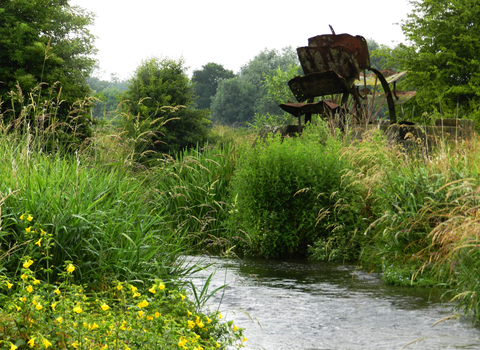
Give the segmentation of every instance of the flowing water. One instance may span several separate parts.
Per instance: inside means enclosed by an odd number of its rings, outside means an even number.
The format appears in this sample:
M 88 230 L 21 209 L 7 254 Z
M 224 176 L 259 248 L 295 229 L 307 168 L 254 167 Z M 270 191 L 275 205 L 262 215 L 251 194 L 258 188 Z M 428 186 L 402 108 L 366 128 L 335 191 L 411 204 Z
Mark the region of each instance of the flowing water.
M 463 318 L 440 320 L 455 314 L 450 305 L 438 302 L 442 292 L 438 290 L 388 286 L 376 275 L 357 270 L 355 266 L 299 261 L 273 261 L 212 258 L 203 256 L 199 258 L 192 258 L 200 265 L 213 264 L 198 274 L 196 283 L 200 287 L 210 273 L 216 271 L 208 290 L 212 290 L 224 284 L 228 285 L 224 290 L 216 293 L 207 303 L 211 309 L 218 307 L 227 320 L 234 320 L 239 327 L 246 328 L 245 335 L 249 340 L 245 342 L 245 349 L 287 350 L 340 349 L 344 350 L 409 349 L 480 349 L 480 327 L 471 326 L 471 320 Z

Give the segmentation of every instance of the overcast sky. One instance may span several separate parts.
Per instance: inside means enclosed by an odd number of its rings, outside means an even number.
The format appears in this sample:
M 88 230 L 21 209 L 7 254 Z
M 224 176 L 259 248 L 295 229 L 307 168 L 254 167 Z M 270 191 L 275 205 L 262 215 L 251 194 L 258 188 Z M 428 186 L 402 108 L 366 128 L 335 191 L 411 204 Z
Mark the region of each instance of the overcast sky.
M 78 5 L 96 14 L 95 26 L 91 28 L 92 33 L 97 36 L 96 46 L 98 50 L 97 58 L 104 78 L 108 79 L 110 73 L 116 73 L 122 78 L 129 78 L 143 59 L 153 56 L 177 59 L 183 56 L 190 73 L 212 61 L 236 72 L 264 49 L 280 49 L 287 46 L 298 47 L 307 45 L 309 37 L 330 33 L 329 23 L 337 34 L 346 33 L 363 36 L 368 39 L 373 39 L 379 43 L 393 46 L 405 40 L 399 24 L 412 10 L 407 0 L 341 0 L 325 1 L 319 0 L 283 1 L 246 0 L 234 2 L 215 0 L 139 0 L 120 2 L 100 0 L 70 0 L 70 5 Z

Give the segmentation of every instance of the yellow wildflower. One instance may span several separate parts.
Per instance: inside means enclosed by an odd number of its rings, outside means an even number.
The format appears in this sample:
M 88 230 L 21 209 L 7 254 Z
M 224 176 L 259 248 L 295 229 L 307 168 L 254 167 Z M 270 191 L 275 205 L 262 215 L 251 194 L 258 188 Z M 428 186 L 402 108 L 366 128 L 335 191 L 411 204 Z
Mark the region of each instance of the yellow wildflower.
M 106 311 L 110 308 L 107 304 L 103 303 L 101 306 L 101 309 L 104 311 Z
M 154 316 L 156 317 L 154 318 L 159 318 L 161 314 L 159 312 L 155 312 Z
M 125 321 L 123 321 L 121 326 L 120 329 L 122 330 L 126 330 L 126 326 L 127 322 Z
M 134 294 L 137 290 L 137 287 L 136 287 L 132 285 L 130 285 L 132 291 Z
M 28 268 L 33 264 L 33 260 L 30 259 L 30 260 L 24 262 L 23 265 L 24 268 Z
M 33 220 L 33 216 L 29 214 L 27 218 L 27 221 L 31 222 Z
M 28 275 L 24 274 L 22 274 L 21 277 L 22 280 L 26 280 L 28 277 Z
M 73 308 L 73 311 L 77 313 L 78 314 L 79 314 L 83 311 L 80 306 L 77 306 Z
M 216 343 L 216 348 L 219 348 L 220 346 L 220 345 L 217 341 Z
M 186 321 L 188 322 L 188 327 L 189 329 L 193 329 L 195 326 L 195 322 L 194 322 L 190 320 Z
M 161 290 L 165 289 L 165 285 L 163 283 L 159 283 L 158 288 Z
M 44 338 L 43 337 L 42 342 L 45 347 L 46 348 L 47 348 L 53 344 L 46 339 Z
M 15 306 L 18 312 L 19 311 L 21 310 L 21 307 L 17 306 L 16 304 Z
M 74 265 L 73 264 L 69 264 L 67 267 L 67 269 L 66 269 L 68 273 L 73 273 L 75 269 Z
M 24 220 L 24 215 L 23 213 L 20 217 L 20 220 Z
M 42 229 L 40 229 L 40 231 L 41 235 L 45 235 L 47 233 Z
M 34 285 L 42 283 L 41 282 L 41 281 L 37 279 L 34 278 L 33 283 Z
M 118 289 L 116 290 L 121 290 L 123 288 L 121 284 L 119 283 L 116 288 Z
M 220 312 L 218 315 L 219 319 L 222 319 L 223 317 L 223 316 Z
M 61 293 L 59 289 L 58 288 L 54 290 L 54 293 L 58 295 L 60 295 L 60 293 Z
M 31 338 L 28 342 L 28 344 L 31 346 L 29 347 L 33 347 L 35 343 L 35 342 L 34 338 Z
M 32 231 L 32 227 L 29 227 L 24 230 L 27 232 L 35 232 L 33 231 Z
M 156 288 L 157 287 L 153 286 L 148 290 L 153 294 L 157 293 L 156 292 Z
M 7 285 L 8 289 L 12 289 L 10 288 L 14 285 L 13 284 L 7 281 Z
M 63 316 L 62 318 L 61 316 L 56 319 L 56 320 L 58 323 L 62 323 L 63 321 Z
M 144 300 L 136 306 L 140 307 L 138 308 L 146 307 L 150 304 L 145 300 Z
M 183 335 L 178 343 L 178 347 L 179 346 L 183 347 L 188 341 Z
M 138 311 L 138 317 L 141 318 L 143 317 L 144 312 L 142 311 Z
M 30 285 L 25 289 L 30 293 L 33 291 L 33 287 Z
M 43 308 L 41 304 L 37 304 L 36 307 L 37 310 L 41 310 Z
M 207 323 L 211 323 L 211 319 L 208 317 L 206 317 L 207 321 Z
M 98 324 L 95 323 L 95 322 L 91 325 L 90 329 L 93 330 L 97 328 L 99 328 Z
M 242 342 L 244 342 L 248 340 L 248 338 L 244 337 L 243 336 Z
M 75 341 L 75 343 L 74 341 L 71 345 L 76 349 L 77 349 L 79 344 Z
M 12 343 L 10 343 L 10 350 L 16 350 L 18 347 Z
M 186 299 L 185 298 L 185 296 L 181 294 L 179 294 L 182 300 Z
M 152 316 L 148 316 L 145 318 L 149 321 L 152 321 L 153 319 L 153 317 Z
M 39 245 L 37 246 L 41 247 L 41 243 L 42 239 L 41 237 L 36 243 L 35 241 L 35 245 Z
M 240 328 L 238 327 L 235 325 L 234 324 L 233 331 L 235 332 Z
M 197 316 L 196 319 L 196 323 L 199 328 L 203 328 L 204 327 L 204 323 L 201 321 L 200 317 Z
M 141 294 L 137 292 L 134 292 L 133 297 L 132 295 L 133 298 L 141 296 Z
M 192 314 L 188 309 L 187 311 L 187 315 L 188 317 L 192 315 Z
M 52 310 L 55 311 L 55 308 L 58 303 L 59 302 L 54 302 L 56 303 L 52 303 L 51 306 Z

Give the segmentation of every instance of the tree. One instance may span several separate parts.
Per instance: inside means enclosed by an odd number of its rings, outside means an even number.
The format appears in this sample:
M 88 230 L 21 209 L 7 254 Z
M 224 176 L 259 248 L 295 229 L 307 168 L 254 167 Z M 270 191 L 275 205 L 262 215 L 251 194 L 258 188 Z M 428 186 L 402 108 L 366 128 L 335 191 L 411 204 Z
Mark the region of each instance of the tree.
M 21 98 L 14 99 L 9 92 L 22 90 L 24 95 L 34 91 L 34 103 L 41 103 L 48 98 L 46 90 L 56 87 L 55 96 L 61 92 L 60 98 L 56 101 L 56 116 L 64 125 L 69 124 L 77 130 L 82 130 L 83 137 L 89 136 L 90 130 L 89 125 L 88 110 L 72 112 L 73 106 L 78 100 L 84 100 L 91 92 L 85 81 L 93 69 L 95 61 L 91 56 L 95 53 L 94 37 L 87 28 L 93 24 L 94 15 L 77 6 L 70 6 L 67 0 L 10 0 L 1 2 L 0 7 L 0 77 L 0 97 L 3 101 L 0 110 L 4 122 L 9 122 L 18 117 L 22 107 Z M 35 119 L 30 114 L 29 119 Z
M 192 80 L 195 84 L 194 89 L 196 97 L 195 101 L 198 109 L 210 109 L 211 102 L 213 97 L 216 93 L 218 84 L 221 79 L 229 79 L 235 77 L 233 71 L 225 69 L 223 66 L 215 63 L 208 63 L 207 65 L 203 66 L 201 70 L 195 70 L 193 73 Z
M 478 54 L 480 50 L 480 3 L 476 0 L 455 0 L 451 1 L 427 0 L 414 0 L 410 2 L 413 6 L 413 11 L 402 24 L 403 31 L 409 41 L 409 45 L 401 45 L 392 51 L 394 63 L 409 71 L 403 82 L 410 88 L 417 88 L 416 101 L 424 111 L 437 111 L 457 116 L 460 110 L 471 112 L 472 107 L 478 107 L 480 94 L 480 58 Z
M 128 82 L 125 80 L 120 80 L 115 74 L 111 74 L 110 81 L 102 80 L 96 77 L 89 77 L 86 81 L 92 90 L 92 94 L 96 99 L 92 112 L 92 116 L 96 119 L 106 118 L 107 119 L 111 119 L 114 115 L 120 102 L 120 97 L 122 93 L 128 89 Z
M 276 75 L 278 69 L 286 72 L 290 70 L 292 65 L 298 65 L 298 60 L 296 52 L 289 46 L 280 51 L 276 50 L 263 50 L 253 59 L 241 68 L 240 72 L 237 77 L 230 79 L 221 81 L 218 86 L 217 93 L 213 99 L 211 105 L 213 121 L 225 123 L 232 125 L 244 124 L 253 120 L 255 114 L 283 114 L 283 111 L 278 107 L 278 103 L 268 95 L 268 90 L 265 84 L 267 77 Z
M 125 102 L 123 106 L 123 124 L 131 137 L 136 139 L 142 135 L 150 135 L 146 141 L 153 143 L 148 146 L 149 150 L 162 153 L 177 153 L 186 148 L 194 147 L 198 143 L 204 143 L 207 139 L 207 127 L 210 122 L 208 118 L 208 111 L 194 109 L 194 98 L 193 85 L 187 76 L 183 60 L 161 59 L 155 57 L 145 60 L 141 63 L 130 80 L 128 90 L 123 93 L 122 98 Z

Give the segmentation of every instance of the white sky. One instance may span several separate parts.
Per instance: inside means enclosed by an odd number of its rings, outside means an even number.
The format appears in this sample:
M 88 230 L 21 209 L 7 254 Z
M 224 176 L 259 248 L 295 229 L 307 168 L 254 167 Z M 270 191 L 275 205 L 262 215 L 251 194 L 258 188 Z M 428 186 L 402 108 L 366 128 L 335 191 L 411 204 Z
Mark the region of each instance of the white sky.
M 334 28 L 336 34 L 347 33 L 354 35 L 361 35 L 368 39 L 373 39 L 379 43 L 392 46 L 405 40 L 399 24 L 412 10 L 407 0 L 337 0 L 325 1 L 319 0 L 283 1 L 247 0 L 232 2 L 217 0 L 145 0 L 123 1 L 89 0 L 70 0 L 70 5 L 78 5 L 96 14 L 95 26 L 90 29 L 97 38 L 96 44 L 102 77 L 108 80 L 111 73 L 116 73 L 122 78 L 129 78 L 142 60 L 152 56 L 165 57 L 176 59 L 183 57 L 190 73 L 212 61 L 236 72 L 264 49 L 280 49 L 287 46 L 297 47 L 308 45 L 308 38 L 318 35 L 330 33 L 329 24 Z

